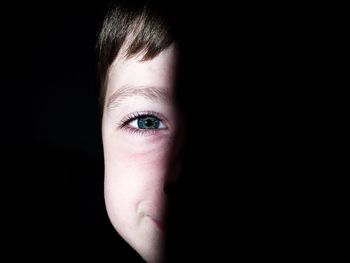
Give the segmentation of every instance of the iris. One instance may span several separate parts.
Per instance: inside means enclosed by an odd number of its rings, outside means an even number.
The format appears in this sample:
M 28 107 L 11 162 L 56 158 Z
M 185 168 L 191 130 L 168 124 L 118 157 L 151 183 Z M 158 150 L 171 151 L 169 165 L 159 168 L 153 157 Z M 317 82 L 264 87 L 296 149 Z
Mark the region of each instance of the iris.
M 141 129 L 159 129 L 160 125 L 160 120 L 158 118 L 150 116 L 146 116 L 142 117 L 139 117 L 137 121 L 138 128 Z

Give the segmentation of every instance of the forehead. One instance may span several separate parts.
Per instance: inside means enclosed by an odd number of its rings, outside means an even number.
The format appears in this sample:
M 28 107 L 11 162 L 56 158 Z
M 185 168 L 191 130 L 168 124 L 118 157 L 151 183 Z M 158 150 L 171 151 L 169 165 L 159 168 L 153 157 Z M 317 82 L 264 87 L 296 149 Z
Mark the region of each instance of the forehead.
M 126 58 L 123 54 L 123 49 L 112 64 L 109 70 L 108 79 L 107 95 L 119 88 L 126 85 L 135 86 L 171 87 L 174 83 L 175 73 L 178 55 L 177 49 L 173 44 L 151 60 L 142 61 L 143 54 L 142 53 L 130 58 Z

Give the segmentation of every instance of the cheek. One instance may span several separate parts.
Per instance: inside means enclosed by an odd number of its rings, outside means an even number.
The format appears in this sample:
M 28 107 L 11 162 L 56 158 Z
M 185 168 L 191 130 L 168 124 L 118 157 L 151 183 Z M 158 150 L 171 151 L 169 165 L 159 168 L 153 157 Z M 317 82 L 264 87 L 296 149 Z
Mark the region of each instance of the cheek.
M 115 136 L 115 139 L 111 137 L 111 140 L 105 142 L 105 152 L 106 164 L 124 172 L 126 172 L 137 169 L 141 171 L 150 170 L 163 170 L 167 164 L 167 159 L 170 148 L 170 141 L 167 136 L 153 136 L 142 138 L 132 138 Z
M 164 183 L 168 160 L 169 144 L 169 140 L 165 138 L 143 138 L 143 140 L 129 140 L 128 138 L 120 139 L 113 139 L 104 141 L 105 158 L 105 185 L 108 190 L 112 192 L 114 197 L 119 199 L 130 200 L 132 199 L 136 201 L 156 193 L 162 191 Z M 123 138 L 117 136 L 114 138 Z
M 119 229 L 131 224 L 138 225 L 138 205 L 146 201 L 148 207 L 153 211 L 158 211 L 157 207 L 161 206 L 167 165 L 167 161 L 169 149 L 169 140 L 165 138 L 151 139 L 151 138 L 140 140 L 136 143 L 136 140 L 120 139 L 104 140 L 105 160 L 105 196 L 107 209 L 110 217 L 114 223 Z

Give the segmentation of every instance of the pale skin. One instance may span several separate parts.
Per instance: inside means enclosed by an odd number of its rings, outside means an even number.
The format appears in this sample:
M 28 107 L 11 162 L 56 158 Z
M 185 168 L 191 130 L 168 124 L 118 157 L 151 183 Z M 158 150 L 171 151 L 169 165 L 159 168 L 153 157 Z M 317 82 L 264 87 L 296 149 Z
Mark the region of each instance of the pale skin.
M 146 61 L 141 61 L 142 53 L 130 58 L 125 58 L 123 47 L 109 69 L 106 96 L 102 124 L 102 130 L 105 164 L 105 199 L 108 215 L 113 225 L 118 232 L 147 262 L 161 262 L 162 258 L 164 235 L 164 215 L 166 207 L 167 197 L 164 189 L 169 179 L 168 160 L 176 127 L 175 118 L 176 113 L 172 101 L 176 75 L 177 49 L 172 45 L 154 58 Z

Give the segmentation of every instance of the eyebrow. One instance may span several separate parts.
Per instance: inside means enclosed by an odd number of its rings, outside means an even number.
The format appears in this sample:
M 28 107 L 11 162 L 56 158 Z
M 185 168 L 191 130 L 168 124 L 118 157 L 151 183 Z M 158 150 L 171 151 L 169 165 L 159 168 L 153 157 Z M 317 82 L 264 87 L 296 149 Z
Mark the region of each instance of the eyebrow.
M 140 86 L 124 85 L 119 88 L 107 99 L 107 103 L 106 106 L 108 110 L 113 109 L 119 107 L 122 101 L 129 97 L 141 96 L 149 100 L 156 101 L 158 100 L 167 101 L 169 100 L 169 92 L 166 92 L 170 89 L 150 86 Z

